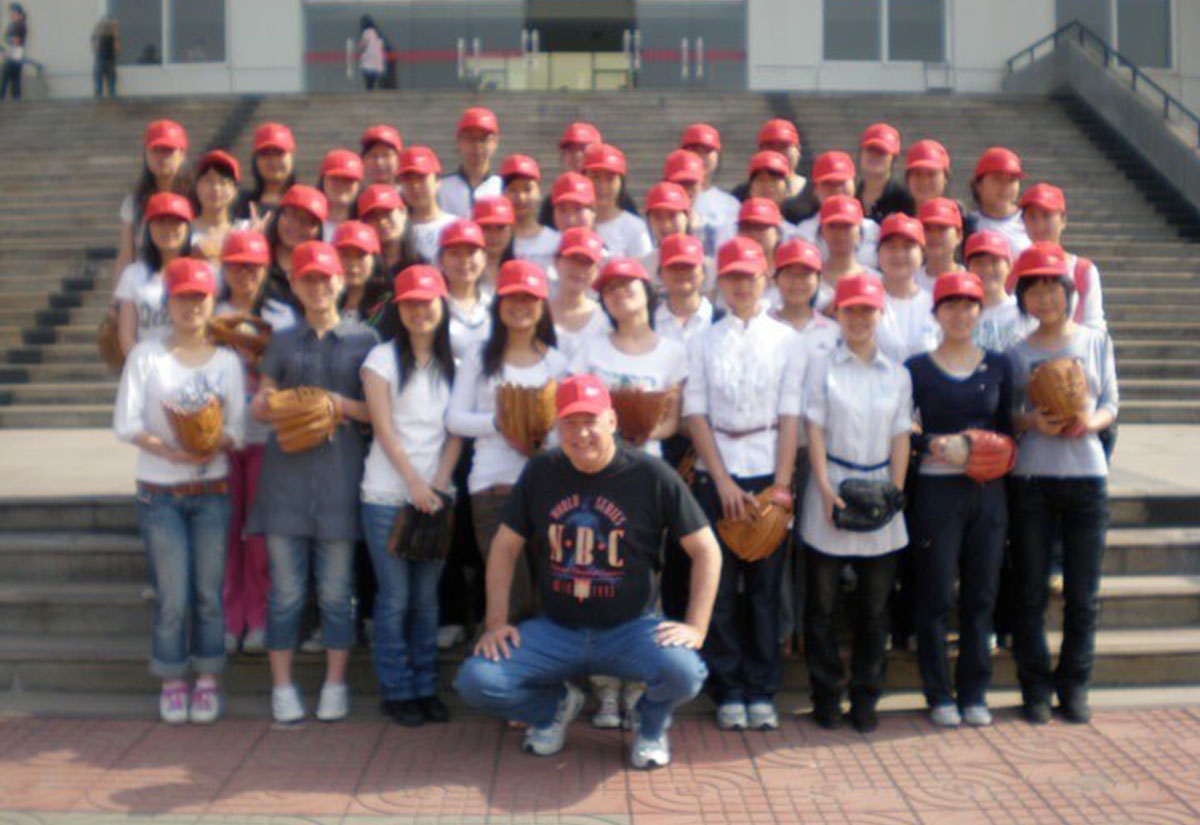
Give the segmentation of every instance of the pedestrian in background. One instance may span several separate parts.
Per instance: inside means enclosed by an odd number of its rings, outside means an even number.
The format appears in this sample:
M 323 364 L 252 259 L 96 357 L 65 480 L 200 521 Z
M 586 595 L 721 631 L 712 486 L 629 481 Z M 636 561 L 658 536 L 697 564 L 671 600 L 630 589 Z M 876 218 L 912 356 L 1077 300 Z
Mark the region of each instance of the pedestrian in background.
M 119 39 L 119 26 L 115 17 L 107 16 L 100 20 L 93 31 L 91 40 L 94 57 L 94 96 L 98 99 L 103 98 L 106 87 L 109 98 L 117 98 L 117 59 L 120 50 Z

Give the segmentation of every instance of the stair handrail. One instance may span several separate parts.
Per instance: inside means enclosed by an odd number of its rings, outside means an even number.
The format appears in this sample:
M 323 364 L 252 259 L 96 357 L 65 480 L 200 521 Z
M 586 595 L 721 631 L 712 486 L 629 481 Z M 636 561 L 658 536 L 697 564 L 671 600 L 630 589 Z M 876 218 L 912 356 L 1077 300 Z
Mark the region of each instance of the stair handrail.
M 1172 110 L 1195 125 L 1197 147 L 1200 148 L 1200 117 L 1177 98 L 1161 86 L 1143 69 L 1112 46 L 1102 37 L 1077 19 L 1063 25 L 1006 60 L 1007 74 L 1015 73 L 1018 63 L 1027 58 L 1030 63 L 1036 60 L 1038 50 L 1049 42 L 1057 49 L 1061 41 L 1073 35 L 1077 38 L 1081 49 L 1090 45 L 1097 47 L 1102 54 L 1105 68 L 1110 69 L 1115 64 L 1117 68 L 1124 67 L 1130 71 L 1130 90 L 1137 94 L 1140 84 L 1148 88 L 1157 95 L 1161 102 L 1161 116 L 1170 122 Z

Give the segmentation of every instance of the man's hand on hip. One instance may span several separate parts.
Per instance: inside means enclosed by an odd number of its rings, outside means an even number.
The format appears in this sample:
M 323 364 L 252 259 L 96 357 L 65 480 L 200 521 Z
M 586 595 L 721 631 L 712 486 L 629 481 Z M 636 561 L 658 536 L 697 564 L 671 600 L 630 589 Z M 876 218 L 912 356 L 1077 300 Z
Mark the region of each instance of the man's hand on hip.
M 513 650 L 520 647 L 520 634 L 516 627 L 509 624 L 505 624 L 493 629 L 486 630 L 477 641 L 473 651 L 475 655 L 482 656 L 492 661 L 498 661 L 502 658 L 507 659 L 511 657 Z
M 682 647 L 695 650 L 699 650 L 703 645 L 705 637 L 705 632 L 691 625 L 685 623 L 672 621 L 665 621 L 658 624 L 655 629 L 655 641 L 661 647 Z

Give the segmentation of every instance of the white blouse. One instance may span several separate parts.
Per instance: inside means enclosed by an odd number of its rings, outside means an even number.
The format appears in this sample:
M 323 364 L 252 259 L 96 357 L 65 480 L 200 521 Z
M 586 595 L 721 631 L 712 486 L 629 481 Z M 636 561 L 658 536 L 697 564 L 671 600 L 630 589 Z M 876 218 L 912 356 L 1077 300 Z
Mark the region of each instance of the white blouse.
M 613 331 L 612 324 L 602 308 L 597 307 L 584 326 L 577 330 L 569 330 L 562 326 L 555 324 L 557 348 L 569 362 L 573 361 L 586 340 L 599 336 L 605 336 Z
M 877 248 L 879 240 L 880 226 L 873 219 L 865 218 L 861 224 L 860 241 L 856 249 L 856 259 L 862 266 L 874 269 L 878 266 Z M 818 246 L 824 260 L 829 258 L 828 246 L 820 234 L 820 222 L 819 215 L 815 215 L 797 224 L 793 233 L 785 235 L 785 240 L 789 237 L 800 237 Z
M 714 312 L 714 306 L 707 298 L 702 296 L 697 310 L 684 321 L 677 316 L 670 310 L 668 302 L 665 298 L 659 304 L 655 313 L 655 330 L 659 335 L 679 342 L 687 347 L 695 333 L 711 325 Z
M 621 209 L 616 217 L 608 221 L 596 223 L 594 229 L 604 242 L 608 256 L 642 258 L 654 249 L 648 227 L 643 219 Z

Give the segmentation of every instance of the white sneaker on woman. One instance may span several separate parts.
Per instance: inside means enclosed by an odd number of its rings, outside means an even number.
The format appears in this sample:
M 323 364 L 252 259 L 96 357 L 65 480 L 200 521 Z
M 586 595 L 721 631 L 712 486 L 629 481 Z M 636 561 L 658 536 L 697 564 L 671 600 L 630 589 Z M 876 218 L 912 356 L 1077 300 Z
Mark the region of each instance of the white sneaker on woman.
M 164 687 L 160 694 L 159 710 L 161 721 L 171 725 L 178 725 L 186 723 L 188 719 L 189 691 L 186 684 L 181 684 L 177 686 Z
M 348 696 L 348 688 L 345 683 L 337 684 L 324 683 L 321 689 L 316 716 L 319 721 L 332 722 L 343 720 L 348 714 L 349 707 Z
M 289 724 L 301 721 L 305 715 L 305 710 L 300 695 L 294 684 L 273 687 L 271 701 L 272 716 L 277 723 Z
M 223 701 L 221 693 L 216 684 L 197 684 L 191 695 L 188 710 L 188 718 L 191 723 L 203 725 L 215 723 L 219 718 L 223 709 Z

